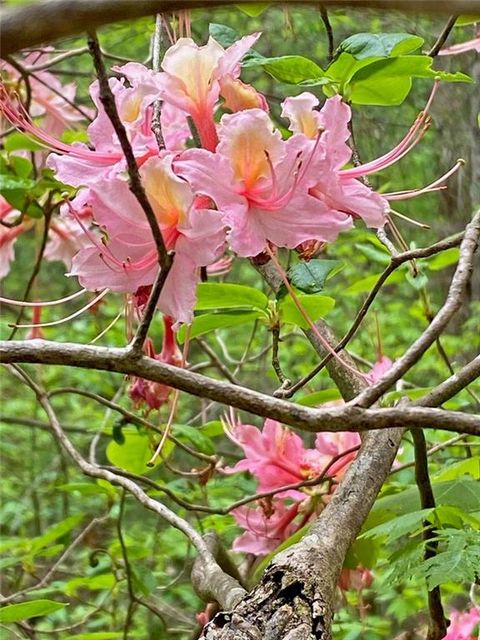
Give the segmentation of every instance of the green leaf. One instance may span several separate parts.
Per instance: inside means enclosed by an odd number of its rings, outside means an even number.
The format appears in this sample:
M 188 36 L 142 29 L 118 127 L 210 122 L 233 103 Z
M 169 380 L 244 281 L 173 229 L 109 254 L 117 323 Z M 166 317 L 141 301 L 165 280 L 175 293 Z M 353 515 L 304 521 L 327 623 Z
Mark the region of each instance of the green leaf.
M 349 295 L 361 293 L 365 293 L 370 291 L 376 283 L 381 274 L 376 274 L 361 279 L 356 282 L 348 287 L 344 292 L 344 293 Z M 392 284 L 402 282 L 404 281 L 404 274 L 400 271 L 396 271 L 389 276 L 383 286 L 387 284 Z
M 222 423 L 218 420 L 213 420 L 215 421 L 210 421 L 198 427 L 202 434 L 209 438 L 211 438 L 225 434 Z
M 16 175 L 25 178 L 31 175 L 33 168 L 33 164 L 29 159 L 18 156 L 9 156 L 9 164 L 13 170 Z
M 330 297 L 317 294 L 310 295 L 302 294 L 296 294 L 299 300 L 311 320 L 315 322 L 334 308 L 335 304 L 335 300 Z M 281 318 L 283 322 L 296 325 L 303 329 L 308 329 L 310 325 L 303 317 L 290 295 L 288 295 L 279 302 L 278 307 L 281 314 Z
M 338 48 L 338 52 L 346 52 L 350 54 L 358 60 L 360 60 L 371 57 L 386 57 L 403 55 L 414 51 L 423 45 L 424 39 L 420 37 L 406 33 L 359 33 L 351 36 L 342 42 Z
M 201 428 L 194 427 L 187 425 L 175 424 L 173 427 L 173 433 L 180 441 L 185 442 L 191 445 L 196 449 L 201 452 L 212 456 L 215 452 L 215 448 L 209 438 L 202 432 Z
M 423 523 L 433 512 L 435 508 L 430 508 L 412 512 L 392 519 L 386 522 L 369 529 L 361 535 L 361 538 L 385 538 L 385 542 L 392 542 L 405 535 L 415 535 L 423 530 Z
M 327 278 L 331 277 L 341 269 L 342 263 L 337 260 L 329 260 L 313 259 L 313 260 L 302 262 L 294 266 L 289 270 L 287 275 L 290 282 L 295 288 L 305 293 L 310 294 L 318 293 L 323 290 Z
M 5 624 L 18 622 L 30 619 L 30 618 L 48 615 L 67 606 L 67 604 L 55 602 L 51 600 L 41 599 L 18 604 L 8 605 L 0 609 L 0 623 Z
M 243 63 L 243 67 L 262 66 L 267 73 L 277 80 L 289 84 L 295 84 L 308 83 L 324 79 L 325 73 L 321 67 L 311 60 L 302 56 L 291 55 L 287 56 L 267 58 L 254 56 Z
M 122 632 L 100 631 L 102 632 L 81 633 L 83 634 L 69 635 L 67 640 L 121 640 L 123 636 Z
M 460 254 L 459 248 L 455 247 L 449 249 L 426 260 L 426 264 L 430 270 L 437 271 L 446 268 L 455 264 L 458 262 Z
M 388 106 L 401 104 L 407 96 L 411 88 L 413 78 L 426 78 L 433 79 L 437 78 L 449 82 L 471 82 L 470 78 L 461 72 L 449 73 L 432 69 L 433 58 L 426 56 L 401 56 L 401 57 L 376 60 L 353 72 L 348 80 L 348 88 L 345 88 L 344 95 L 352 102 L 356 104 Z
M 357 249 L 370 260 L 381 265 L 385 266 L 390 263 L 390 256 L 386 250 L 382 250 L 370 244 L 365 244 L 357 243 L 353 246 Z
M 190 327 L 190 337 L 193 338 L 206 334 L 215 330 L 230 327 L 241 325 L 248 322 L 252 322 L 262 316 L 260 311 L 232 311 L 229 312 L 219 313 L 203 314 L 195 317 Z M 187 326 L 182 326 L 177 334 L 178 343 L 184 343 L 187 333 Z
M 31 138 L 19 132 L 14 132 L 7 136 L 4 143 L 4 147 L 7 152 L 10 152 L 18 150 L 27 150 L 32 151 L 45 150 L 45 148 Z
M 4 175 L 0 175 L 0 189 L 3 193 L 5 191 L 16 190 L 20 190 L 24 191 L 32 189 L 35 185 L 35 182 L 33 180 L 14 175 L 2 174 Z
M 480 22 L 480 14 L 466 14 L 458 17 L 455 23 L 455 27 L 461 27 Z
M 87 589 L 90 591 L 97 591 L 110 590 L 115 586 L 116 582 L 115 576 L 111 573 L 103 573 L 95 575 L 82 577 L 69 580 L 64 586 L 64 590 L 67 595 L 72 596 L 77 595 L 78 591 L 82 589 Z
M 266 309 L 268 302 L 267 296 L 258 289 L 244 285 L 223 283 L 200 283 L 197 288 L 197 297 L 196 310 L 221 309 Z
M 44 534 L 32 539 L 30 553 L 35 554 L 40 550 L 64 536 L 77 526 L 84 518 L 84 514 L 77 514 L 71 516 L 60 522 L 48 528 Z
M 304 396 L 296 400 L 297 403 L 304 406 L 315 407 L 324 403 L 332 401 L 341 399 L 342 397 L 338 389 L 333 388 L 315 392 Z
M 267 2 L 256 2 L 258 3 L 240 4 L 234 5 L 241 11 L 245 14 L 250 17 L 258 17 L 262 13 L 269 7 L 271 3 Z
M 115 491 L 110 484 L 106 487 L 101 485 L 96 482 L 87 482 L 83 483 L 79 482 L 57 485 L 56 489 L 70 493 L 77 493 L 83 496 L 104 494 L 102 495 L 112 495 Z
M 465 475 L 469 475 L 476 480 L 480 480 L 480 456 L 477 455 L 463 460 L 460 460 L 449 465 L 436 474 L 431 478 L 436 482 L 453 480 Z
M 125 442 L 121 445 L 112 440 L 108 445 L 106 451 L 107 457 L 111 464 L 130 472 L 137 474 L 143 474 L 148 472 L 150 468 L 147 464 L 154 452 L 150 438 L 146 435 L 137 432 L 130 429 L 124 429 Z M 157 459 L 155 466 L 162 464 L 162 457 L 167 458 L 172 452 L 175 445 L 168 440 L 166 440 L 161 454 Z
M 419 572 L 425 576 L 430 590 L 439 585 L 449 582 L 460 584 L 468 582 L 474 582 L 478 577 L 478 568 L 480 564 L 480 533 L 476 530 L 464 530 L 447 529 L 438 532 L 437 539 L 446 547 L 433 557 L 426 560 L 420 565 Z
M 230 46 L 239 39 L 239 35 L 235 30 L 228 26 L 222 24 L 214 23 L 209 23 L 209 35 L 212 37 L 225 48 Z

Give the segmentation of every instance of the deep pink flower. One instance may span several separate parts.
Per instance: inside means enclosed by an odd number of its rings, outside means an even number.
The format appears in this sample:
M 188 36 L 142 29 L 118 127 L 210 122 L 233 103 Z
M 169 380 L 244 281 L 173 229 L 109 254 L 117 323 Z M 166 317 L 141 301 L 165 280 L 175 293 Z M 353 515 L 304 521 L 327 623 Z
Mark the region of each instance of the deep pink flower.
M 263 556 L 275 550 L 279 544 L 292 535 L 300 525 L 293 522 L 299 512 L 299 504 L 295 503 L 287 507 L 282 500 L 272 500 L 267 510 L 260 506 L 256 508 L 242 507 L 233 510 L 232 513 L 238 525 L 245 529 L 244 533 L 234 540 L 232 549 L 237 552 L 250 553 L 257 556 Z
M 351 569 L 343 568 L 340 575 L 338 585 L 343 591 L 352 590 L 361 591 L 365 588 L 370 587 L 373 581 L 373 574 L 367 569 L 359 565 L 356 569 Z
M 4 278 L 10 271 L 10 264 L 14 257 L 14 245 L 18 236 L 25 231 L 26 227 L 25 223 L 21 223 L 13 227 L 7 227 L 0 224 L 0 279 Z M 0 220 L 11 222 L 21 214 L 17 211 L 0 195 Z
M 373 367 L 367 376 L 371 384 L 373 384 L 382 378 L 388 371 L 392 367 L 393 363 L 390 358 L 384 355 L 379 355 L 378 358 Z
M 146 404 L 148 408 L 157 410 L 167 402 L 173 389 L 169 386 L 141 378 L 134 377 L 129 390 L 129 395 L 137 409 L 142 403 Z M 173 319 L 168 316 L 163 316 L 164 330 L 162 348 L 160 354 L 156 354 L 153 343 L 150 339 L 147 339 L 144 349 L 148 356 L 158 361 L 178 367 L 182 365 L 182 354 L 176 342 L 175 335 L 173 329 Z
M 480 637 L 480 606 L 474 606 L 467 612 L 461 612 L 454 609 L 450 614 L 450 623 L 444 640 L 478 640 Z

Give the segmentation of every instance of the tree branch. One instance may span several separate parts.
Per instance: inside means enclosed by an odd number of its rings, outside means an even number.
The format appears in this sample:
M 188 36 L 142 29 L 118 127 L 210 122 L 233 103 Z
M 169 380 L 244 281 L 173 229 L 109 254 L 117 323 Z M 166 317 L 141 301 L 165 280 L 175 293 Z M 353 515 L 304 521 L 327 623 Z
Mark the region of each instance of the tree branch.
M 473 268 L 473 257 L 478 245 L 480 233 L 480 209 L 466 228 L 465 234 L 460 247 L 460 258 L 444 304 L 423 334 L 412 344 L 402 357 L 397 360 L 386 374 L 376 383 L 361 393 L 354 401 L 355 405 L 364 407 L 369 406 L 375 402 L 420 359 L 425 352 L 433 343 L 445 328 L 453 316 L 461 308 L 463 294 L 470 279 Z
M 261 416 L 273 418 L 296 428 L 312 432 L 327 431 L 366 431 L 393 427 L 426 428 L 430 427 L 475 435 L 480 434 L 480 416 L 412 405 L 404 407 L 366 409 L 355 405 L 324 409 L 309 408 L 263 394 L 247 388 L 216 380 L 170 365 L 159 362 L 146 356 L 135 357 L 126 349 L 111 348 L 36 340 L 0 342 L 0 363 L 31 363 L 65 365 L 90 369 L 103 370 L 137 376 L 164 384 L 199 397 L 207 398 Z
M 234 0 L 96 0 L 45 0 L 18 7 L 6 8 L 1 13 L 1 53 L 2 57 L 25 48 L 68 37 L 117 21 L 129 20 L 156 13 L 163 13 L 182 9 L 203 7 L 207 9 L 217 6 L 235 4 Z M 330 7 L 423 12 L 446 15 L 468 13 L 480 13 L 480 0 L 324 0 L 310 3 L 305 0 L 290 0 L 290 4 L 303 4 L 322 5 Z M 251 3 L 256 0 L 246 0 Z

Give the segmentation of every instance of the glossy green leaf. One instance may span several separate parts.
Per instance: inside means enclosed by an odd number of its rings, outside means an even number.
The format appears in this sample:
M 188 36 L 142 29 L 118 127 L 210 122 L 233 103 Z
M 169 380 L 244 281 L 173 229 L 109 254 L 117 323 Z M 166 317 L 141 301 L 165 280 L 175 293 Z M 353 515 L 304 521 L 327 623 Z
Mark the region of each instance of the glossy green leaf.
M 339 390 L 333 388 L 319 391 L 308 394 L 296 400 L 297 403 L 304 406 L 315 407 L 319 406 L 324 403 L 342 399 L 342 397 Z
M 106 451 L 107 457 L 110 463 L 122 469 L 137 474 L 143 474 L 148 472 L 150 468 L 147 464 L 154 452 L 150 438 L 148 436 L 129 429 L 124 429 L 125 440 L 124 444 L 120 445 L 113 441 L 108 444 Z M 162 464 L 162 457 L 167 458 L 172 452 L 175 445 L 167 440 L 164 445 L 161 456 L 158 457 L 155 466 Z
M 24 178 L 16 175 L 8 174 L 4 174 L 0 176 L 0 190 L 3 192 L 11 190 L 20 190 L 24 191 L 32 189 L 36 183 L 34 181 L 28 178 Z
M 261 317 L 262 312 L 258 311 L 237 311 L 233 310 L 229 312 L 204 314 L 196 316 L 190 326 L 190 338 L 194 338 L 206 334 L 215 330 L 225 328 L 237 326 L 252 322 Z M 186 326 L 182 326 L 177 334 L 178 343 L 184 343 L 187 334 L 187 330 Z
M 4 146 L 6 151 L 10 152 L 18 150 L 26 150 L 31 151 L 46 150 L 42 146 L 31 138 L 19 132 L 13 132 L 5 138 Z
M 345 94 L 354 104 L 375 105 L 399 105 L 404 101 L 411 88 L 413 78 L 427 78 L 432 79 L 439 78 L 444 81 L 451 82 L 471 82 L 470 78 L 461 72 L 449 73 L 437 70 L 432 68 L 433 59 L 427 56 L 403 56 L 399 57 L 377 60 L 355 71 L 348 80 L 348 86 L 345 90 Z
M 455 27 L 461 27 L 466 26 L 471 24 L 480 23 L 480 14 L 467 14 L 463 15 L 459 15 L 455 23 Z
M 224 283 L 200 283 L 197 288 L 197 297 L 196 310 L 221 309 L 266 309 L 268 303 L 268 299 L 266 295 L 257 289 L 245 285 Z
M 326 280 L 331 277 L 341 269 L 342 263 L 337 260 L 329 260 L 313 259 L 313 260 L 302 262 L 292 267 L 288 272 L 288 278 L 291 284 L 297 289 L 305 293 L 310 294 L 318 293 L 323 290 Z
M 321 67 L 311 60 L 302 56 L 291 55 L 287 56 L 268 58 L 256 57 L 248 59 L 243 65 L 244 67 L 259 66 L 263 67 L 266 72 L 278 81 L 290 84 L 295 84 L 308 83 L 312 81 L 316 81 L 324 78 L 325 73 Z
M 215 449 L 209 437 L 208 437 L 202 432 L 201 428 L 193 427 L 189 425 L 175 424 L 173 427 L 173 435 L 181 441 L 192 446 L 195 449 L 205 454 L 212 455 L 215 453 Z
M 99 631 L 101 632 L 96 632 L 77 634 L 68 636 L 68 640 L 120 640 L 123 638 L 123 634 L 119 632 L 109 631 Z
M 317 294 L 311 295 L 301 294 L 297 294 L 298 298 L 311 320 L 315 322 L 334 308 L 335 304 L 335 300 L 330 297 Z M 293 324 L 303 329 L 308 329 L 310 325 L 304 318 L 289 294 L 278 303 L 281 316 L 282 322 Z
M 230 46 L 239 39 L 239 35 L 235 30 L 228 26 L 222 24 L 216 23 L 209 23 L 209 35 L 213 37 L 219 44 L 226 48 Z
M 381 274 L 368 276 L 359 280 L 345 289 L 344 293 L 350 295 L 369 292 L 376 283 Z M 400 271 L 396 271 L 389 276 L 383 286 L 403 282 L 406 276 Z
M 349 37 L 340 44 L 337 51 L 341 52 L 343 51 L 350 54 L 358 60 L 360 60 L 371 57 L 385 57 L 403 55 L 416 50 L 424 44 L 424 38 L 406 33 L 358 33 Z
M 460 251 L 456 246 L 432 257 L 426 260 L 426 264 L 430 270 L 437 271 L 451 266 L 457 263 L 460 255 Z
M 67 606 L 67 604 L 44 599 L 40 599 L 17 604 L 8 605 L 0 609 L 0 623 L 5 624 L 18 622 L 27 620 L 31 618 L 43 616 L 50 614 Z

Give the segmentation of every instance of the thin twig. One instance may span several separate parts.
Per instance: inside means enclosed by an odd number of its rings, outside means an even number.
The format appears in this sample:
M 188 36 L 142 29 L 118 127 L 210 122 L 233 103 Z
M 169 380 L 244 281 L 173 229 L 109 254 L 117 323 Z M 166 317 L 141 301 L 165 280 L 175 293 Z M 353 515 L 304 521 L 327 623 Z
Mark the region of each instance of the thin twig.
M 470 279 L 473 268 L 473 257 L 478 245 L 480 233 L 480 209 L 467 227 L 460 248 L 460 258 L 444 304 L 425 331 L 393 365 L 389 371 L 376 383 L 361 393 L 354 401 L 355 406 L 370 406 L 412 367 L 421 357 L 445 328 L 450 320 L 460 307 L 464 291 Z
M 432 48 L 429 50 L 427 55 L 431 57 L 436 57 L 449 35 L 455 24 L 458 15 L 452 15 L 447 22 Z
M 421 509 L 435 508 L 436 505 L 428 470 L 428 461 L 425 437 L 423 432 L 419 431 L 413 430 L 412 435 L 414 443 L 415 459 L 415 477 L 420 497 Z M 438 585 L 428 592 L 428 602 L 430 618 L 428 625 L 427 640 L 441 640 L 446 634 L 446 622 L 443 608 L 441 600 L 440 587 Z M 423 538 L 425 543 L 424 559 L 427 560 L 435 556 L 438 549 L 437 533 L 435 528 L 430 522 L 424 522 Z
M 400 266 L 406 262 L 420 258 L 426 258 L 459 245 L 462 239 L 464 234 L 460 233 L 450 238 L 438 242 L 428 247 L 413 250 L 392 256 L 390 263 L 380 276 L 358 312 L 349 330 L 334 348 L 334 352 L 339 352 L 352 340 L 380 290 L 390 275 Z M 300 389 L 317 375 L 334 356 L 329 352 L 315 368 L 308 374 L 292 386 L 286 389 L 279 389 L 274 393 L 275 397 L 291 397 Z
M 332 62 L 334 58 L 334 43 L 333 32 L 326 7 L 324 5 L 320 5 L 320 12 L 321 16 L 326 32 L 328 43 L 328 54 L 327 58 L 328 64 Z
M 162 14 L 158 13 L 156 16 L 155 29 L 152 47 L 152 67 L 155 72 L 160 72 L 160 62 L 162 46 L 162 39 L 163 23 Z M 153 105 L 153 114 L 152 118 L 151 129 L 155 136 L 159 150 L 160 151 L 166 147 L 161 128 L 161 111 L 162 101 L 158 98 Z

